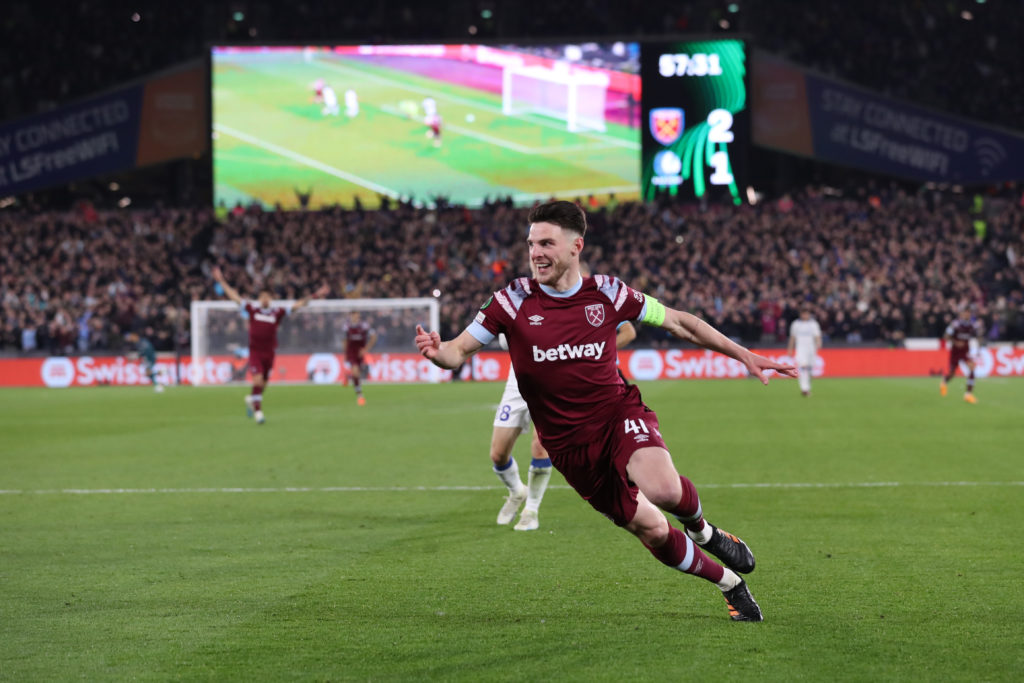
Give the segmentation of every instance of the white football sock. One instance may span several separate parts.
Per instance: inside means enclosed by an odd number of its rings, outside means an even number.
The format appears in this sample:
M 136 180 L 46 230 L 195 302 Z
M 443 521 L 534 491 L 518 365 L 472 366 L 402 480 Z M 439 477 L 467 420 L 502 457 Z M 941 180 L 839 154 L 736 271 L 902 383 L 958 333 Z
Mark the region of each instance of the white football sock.
M 516 495 L 520 493 L 525 487 L 520 478 L 517 464 L 514 458 L 511 458 L 508 464 L 505 468 L 499 470 L 496 466 L 492 469 L 507 488 L 510 494 Z
M 724 592 L 736 587 L 742 580 L 739 576 L 730 569 L 725 566 L 723 576 L 721 581 L 715 584 Z
M 811 389 L 811 369 L 806 367 L 800 367 L 798 373 L 798 380 L 801 391 L 809 393 Z
M 688 529 L 684 530 L 689 538 L 699 545 L 704 545 L 709 541 L 710 541 L 713 535 L 713 529 L 711 525 L 705 521 L 703 528 L 700 532 L 694 532 Z
M 525 505 L 525 509 L 536 512 L 538 510 L 551 477 L 551 467 L 538 467 L 531 465 L 528 476 L 528 496 Z

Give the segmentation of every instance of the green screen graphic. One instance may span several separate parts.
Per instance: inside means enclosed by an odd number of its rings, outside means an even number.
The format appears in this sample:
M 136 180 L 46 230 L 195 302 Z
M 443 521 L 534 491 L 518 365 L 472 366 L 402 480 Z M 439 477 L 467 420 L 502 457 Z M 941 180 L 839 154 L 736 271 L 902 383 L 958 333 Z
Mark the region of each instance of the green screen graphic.
M 383 199 L 407 199 L 426 205 L 442 199 L 475 207 L 492 198 L 510 197 L 519 205 L 555 196 L 567 199 L 598 197 L 638 198 L 640 189 L 638 159 L 641 149 L 641 102 L 638 43 L 594 43 L 516 46 L 512 45 L 356 45 L 293 47 L 216 46 L 212 51 L 214 196 L 217 203 L 312 209 L 335 205 L 377 208 Z
M 652 200 L 663 194 L 683 197 L 702 198 L 719 192 L 738 205 L 741 201 L 739 188 L 744 185 L 749 131 L 746 79 L 746 51 L 744 42 L 739 40 L 705 40 L 642 44 L 641 75 L 643 83 L 643 119 L 641 183 L 643 199 Z

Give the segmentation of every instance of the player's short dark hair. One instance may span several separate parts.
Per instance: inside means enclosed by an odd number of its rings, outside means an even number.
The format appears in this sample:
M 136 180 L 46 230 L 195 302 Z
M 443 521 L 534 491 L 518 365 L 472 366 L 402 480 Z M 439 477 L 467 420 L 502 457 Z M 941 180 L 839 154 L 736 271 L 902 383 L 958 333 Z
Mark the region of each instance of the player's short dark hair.
M 577 233 L 581 237 L 585 236 L 587 226 L 585 212 L 577 203 L 561 200 L 554 200 L 532 207 L 527 219 L 530 224 L 545 222 L 557 225 L 564 229 Z

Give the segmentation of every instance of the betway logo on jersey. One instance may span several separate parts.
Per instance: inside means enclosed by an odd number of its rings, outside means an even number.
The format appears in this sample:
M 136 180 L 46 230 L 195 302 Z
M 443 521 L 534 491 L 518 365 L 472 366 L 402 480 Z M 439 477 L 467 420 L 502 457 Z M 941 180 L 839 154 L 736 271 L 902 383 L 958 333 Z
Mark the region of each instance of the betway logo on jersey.
M 252 316 L 254 320 L 263 322 L 268 323 L 276 323 L 277 321 L 276 317 L 272 314 L 267 314 L 257 313 Z
M 538 362 L 575 359 L 582 358 L 591 358 L 600 359 L 606 346 L 606 342 L 573 345 L 567 344 L 561 344 L 554 348 L 542 349 L 534 345 L 532 349 L 534 362 Z

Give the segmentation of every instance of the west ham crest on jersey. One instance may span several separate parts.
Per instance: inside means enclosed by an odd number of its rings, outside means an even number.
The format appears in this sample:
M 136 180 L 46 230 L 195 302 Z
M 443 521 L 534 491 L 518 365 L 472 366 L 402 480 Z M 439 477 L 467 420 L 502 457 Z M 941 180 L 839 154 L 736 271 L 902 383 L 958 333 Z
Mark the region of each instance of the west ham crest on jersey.
M 605 313 L 603 304 L 593 304 L 585 307 L 586 320 L 594 327 L 599 327 L 605 322 Z

